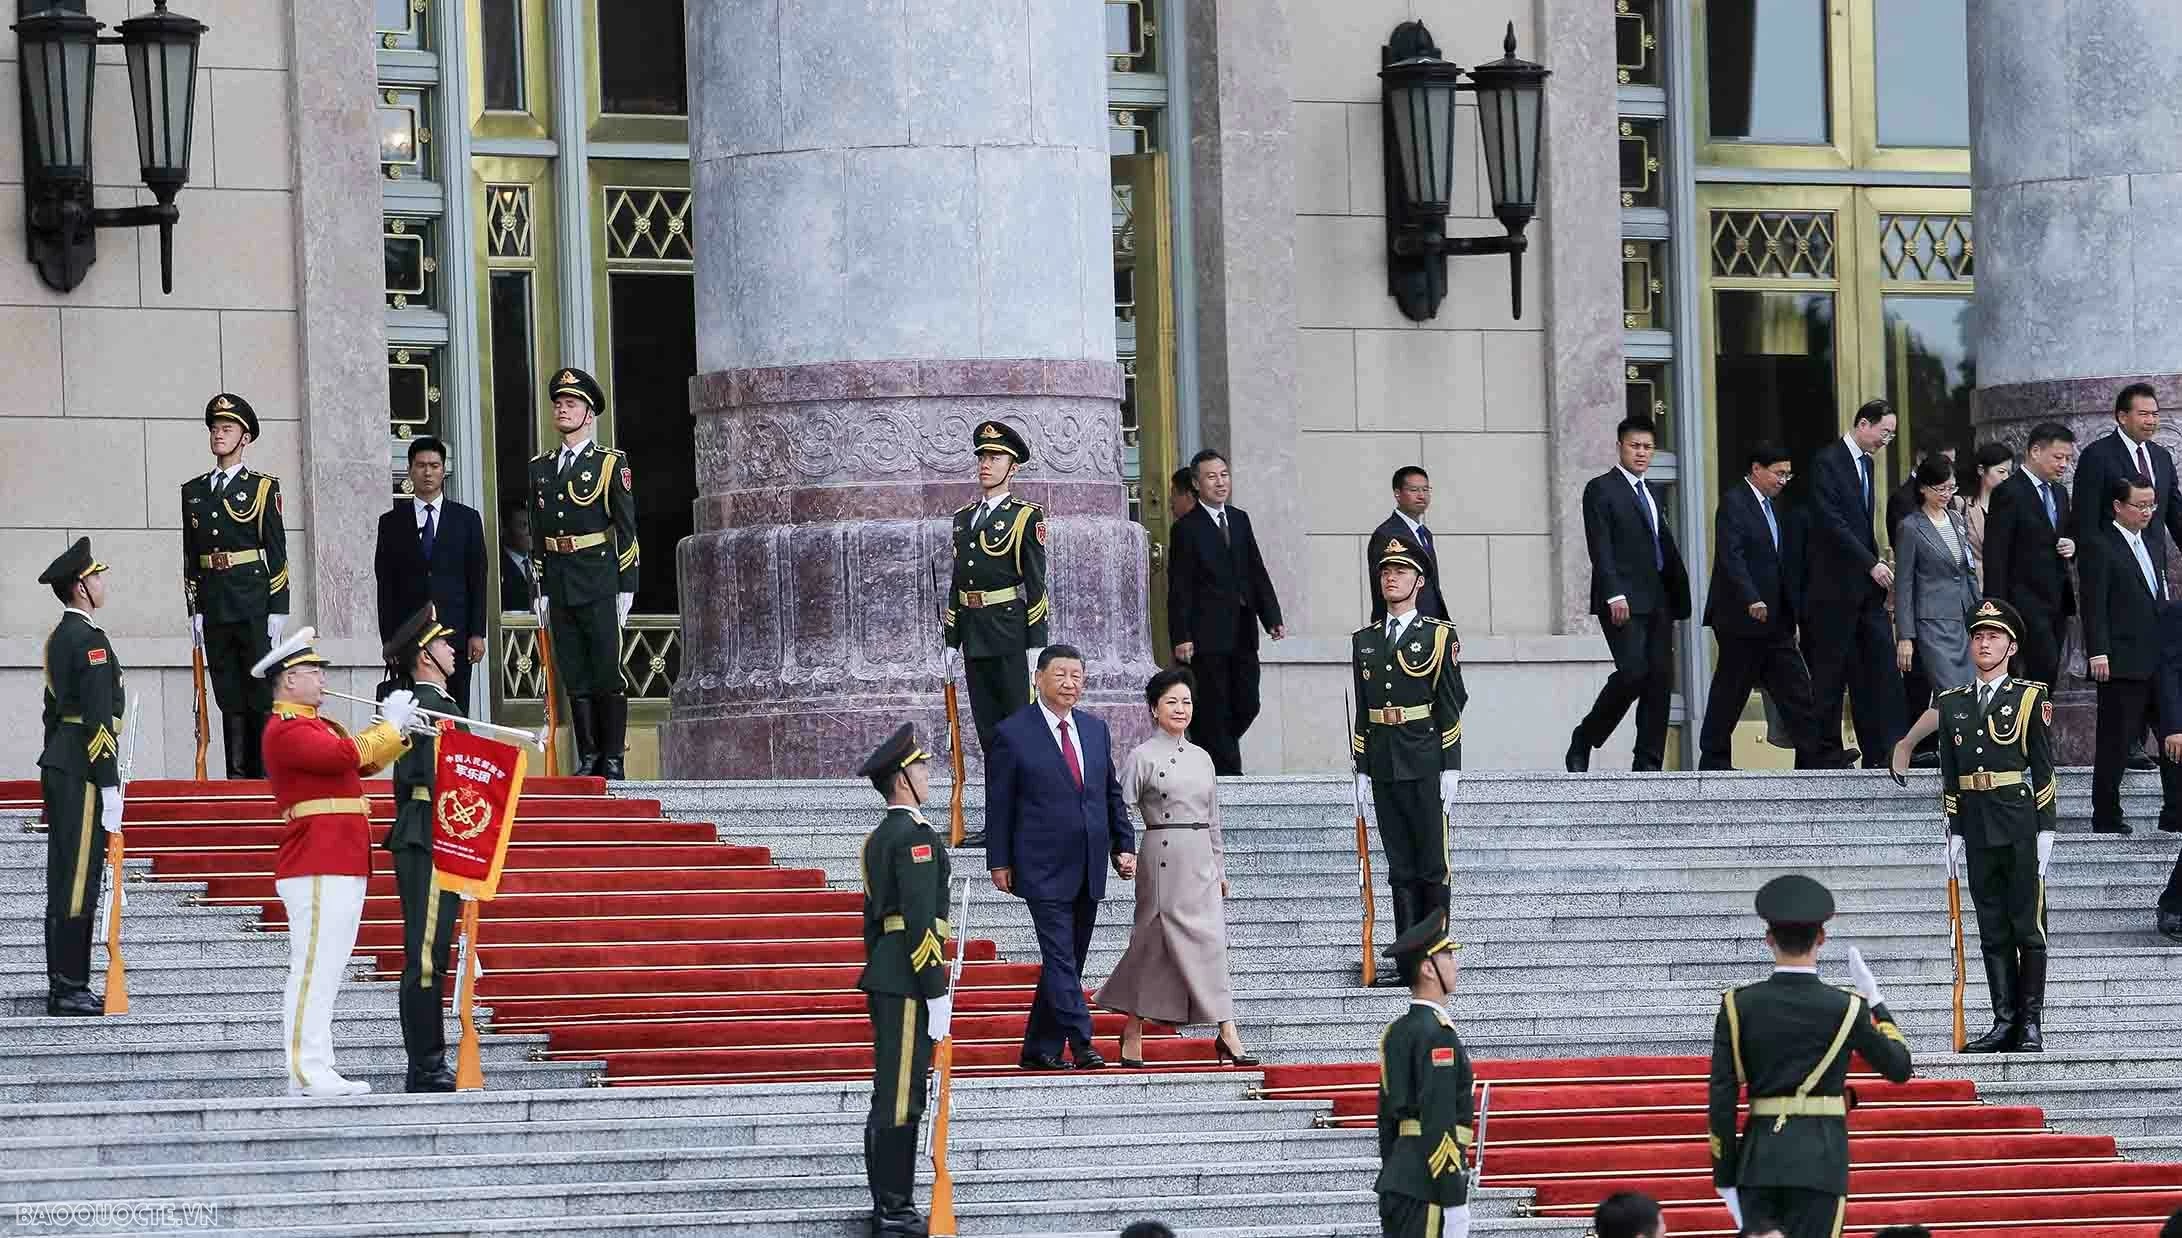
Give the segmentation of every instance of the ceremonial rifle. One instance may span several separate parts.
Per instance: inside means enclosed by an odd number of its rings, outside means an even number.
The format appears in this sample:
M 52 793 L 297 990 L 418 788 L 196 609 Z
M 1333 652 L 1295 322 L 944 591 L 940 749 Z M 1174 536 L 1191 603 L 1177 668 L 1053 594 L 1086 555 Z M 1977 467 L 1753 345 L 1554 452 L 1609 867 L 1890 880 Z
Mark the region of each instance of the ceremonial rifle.
M 1964 1004 L 1966 962 L 1961 903 L 1960 876 L 1956 869 L 1952 844 L 1947 846 L 1947 897 L 1954 971 L 1951 1002 L 1953 1040 L 1955 1052 L 1961 1052 L 1967 1041 Z
M 209 730 L 206 694 L 206 663 L 202 647 L 192 642 L 192 673 L 194 696 L 195 757 L 194 778 L 200 782 L 206 779 L 206 757 L 209 740 Z
M 1492 1083 L 1488 1081 L 1481 1086 L 1478 1108 L 1474 1144 L 1470 1161 L 1466 1198 L 1471 1204 L 1475 1203 L 1482 1176 L 1482 1160 L 1486 1145 L 1487 1124 L 1489 1117 Z
M 943 642 L 942 658 L 943 676 L 943 697 L 948 733 L 951 780 L 949 811 L 949 847 L 961 847 L 965 836 L 964 799 L 966 777 L 957 691 L 952 672 L 949 650 L 945 644 L 944 617 L 947 599 L 939 593 L 939 580 L 937 564 L 933 563 L 930 568 L 935 595 L 940 601 Z
M 103 1014 L 120 1015 L 128 1013 L 129 1007 L 125 967 L 121 950 L 121 919 L 125 895 L 123 885 L 125 848 L 121 822 L 116 821 L 108 839 L 107 852 L 112 897 L 109 902 L 106 937 L 109 959 L 106 975 Z M 119 779 L 125 792 L 131 777 L 140 708 L 132 707 L 129 711 L 126 751 L 120 762 Z
M 1373 940 L 1375 932 L 1375 894 L 1372 882 L 1368 831 L 1359 787 L 1355 789 L 1352 778 L 1352 805 L 1354 812 L 1355 844 L 1358 862 L 1359 885 L 1362 907 L 1362 956 L 1361 977 L 1366 988 L 1375 984 L 1376 974 Z M 1354 722 L 1353 704 L 1344 691 L 1344 715 Z
M 557 749 L 558 723 L 555 701 L 554 666 L 546 616 L 538 615 L 537 648 L 541 667 L 544 728 L 544 760 L 546 777 L 559 776 L 559 765 Z
M 936 1047 L 928 1083 L 927 1110 L 934 1116 L 926 1130 L 927 1150 L 932 1159 L 934 1177 L 928 1221 L 930 1234 L 937 1238 L 952 1238 L 957 1233 L 951 1173 L 947 1163 L 947 1152 L 953 1047 L 952 1018 L 959 1010 L 950 1015 L 949 1035 Z M 952 921 L 955 952 L 950 968 L 948 993 L 951 1001 L 958 992 L 966 949 L 971 881 L 961 877 L 961 901 Z

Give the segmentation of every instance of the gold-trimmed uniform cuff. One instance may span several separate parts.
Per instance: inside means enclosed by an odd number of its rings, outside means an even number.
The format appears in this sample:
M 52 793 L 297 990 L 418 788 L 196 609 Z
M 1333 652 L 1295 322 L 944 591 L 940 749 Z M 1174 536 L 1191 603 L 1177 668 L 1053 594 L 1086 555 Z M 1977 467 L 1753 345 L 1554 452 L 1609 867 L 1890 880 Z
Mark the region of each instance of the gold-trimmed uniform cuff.
M 2057 784 L 2055 780 L 2050 780 L 2037 790 L 2035 796 L 2035 806 L 2041 809 L 2053 806 L 2056 800 L 2056 790 Z
M 273 575 L 268 584 L 269 591 L 277 593 L 287 589 L 290 583 L 290 574 L 288 569 L 284 566 L 280 571 Z
M 1453 727 L 1445 730 L 1441 734 L 1441 747 L 1446 748 L 1454 746 L 1462 738 L 1462 724 L 1458 721 Z

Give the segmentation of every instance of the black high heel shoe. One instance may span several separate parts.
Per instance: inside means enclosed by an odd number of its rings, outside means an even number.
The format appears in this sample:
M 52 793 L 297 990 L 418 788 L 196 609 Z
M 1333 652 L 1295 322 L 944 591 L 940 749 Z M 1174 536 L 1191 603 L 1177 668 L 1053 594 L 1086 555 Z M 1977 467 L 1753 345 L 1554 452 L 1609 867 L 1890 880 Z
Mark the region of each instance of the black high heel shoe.
M 1259 1059 L 1230 1049 L 1223 1039 L 1215 1038 L 1216 1059 L 1220 1064 L 1241 1067 L 1255 1067 L 1261 1064 Z

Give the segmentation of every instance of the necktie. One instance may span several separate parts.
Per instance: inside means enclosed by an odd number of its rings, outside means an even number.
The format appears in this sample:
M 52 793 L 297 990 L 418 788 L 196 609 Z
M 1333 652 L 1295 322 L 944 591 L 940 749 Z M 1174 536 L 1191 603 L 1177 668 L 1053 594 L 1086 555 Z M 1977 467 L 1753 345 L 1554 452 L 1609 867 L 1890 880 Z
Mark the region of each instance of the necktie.
M 1858 461 L 1863 490 L 1864 503 L 1868 515 L 1873 509 L 1873 478 L 1871 457 L 1867 454 L 1859 454 Z
M 1390 646 L 1397 640 L 1402 626 L 1401 621 L 1397 618 L 1390 616 L 1387 621 L 1386 638 Z
M 576 454 L 574 449 L 564 447 L 560 459 L 558 472 L 565 475 L 571 466 Z
M 2057 527 L 2058 523 L 2057 512 L 2050 487 L 2044 480 L 2037 483 L 2042 506 L 2050 525 Z
M 423 556 L 428 560 L 433 557 L 436 534 L 436 505 L 427 504 L 425 508 L 425 522 L 421 533 L 420 540 Z
M 1981 713 L 1989 712 L 1992 699 L 1996 684 L 1990 682 L 1981 683 L 1979 691 L 1979 705 Z
M 2154 477 L 2144 446 L 2140 443 L 2135 446 L 2135 455 L 2138 468 L 2138 475 L 2150 482 Z
M 1663 570 L 1664 563 L 1663 546 L 1660 535 L 1657 513 L 1644 479 L 1638 477 L 1635 487 L 1639 504 L 1645 514 L 1651 533 L 1654 549 L 1655 569 Z
M 2141 536 L 2131 538 L 2132 548 L 2137 562 L 2149 590 L 2154 598 L 2164 600 L 2158 577 Z
M 1084 784 L 1081 764 L 1076 747 L 1071 738 L 1068 720 L 1064 718 L 1058 721 L 1057 727 L 1062 755 L 1078 790 L 1082 790 Z
M 212 477 L 211 488 L 211 495 L 216 499 L 220 497 L 227 479 L 226 472 L 216 470 Z
M 1429 529 L 1420 523 L 1416 528 L 1416 532 L 1424 548 L 1429 551 L 1433 548 L 1432 535 Z
M 1771 506 L 1770 499 L 1761 496 L 1761 508 L 1770 532 L 1773 547 L 1778 555 L 1780 547 L 1779 529 L 1774 511 Z
M 1229 543 L 1229 532 L 1223 509 L 1214 513 L 1215 523 L 1223 543 Z

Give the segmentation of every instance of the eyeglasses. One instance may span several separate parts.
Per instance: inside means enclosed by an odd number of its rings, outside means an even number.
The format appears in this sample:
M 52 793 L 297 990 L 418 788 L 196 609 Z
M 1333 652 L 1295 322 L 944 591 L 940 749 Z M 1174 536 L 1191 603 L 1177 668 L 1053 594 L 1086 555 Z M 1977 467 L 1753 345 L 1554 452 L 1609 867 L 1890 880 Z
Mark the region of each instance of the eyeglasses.
M 2130 502 L 2125 505 L 2135 510 L 2149 514 L 2156 511 L 2158 503 L 2154 500 L 2149 502 Z

